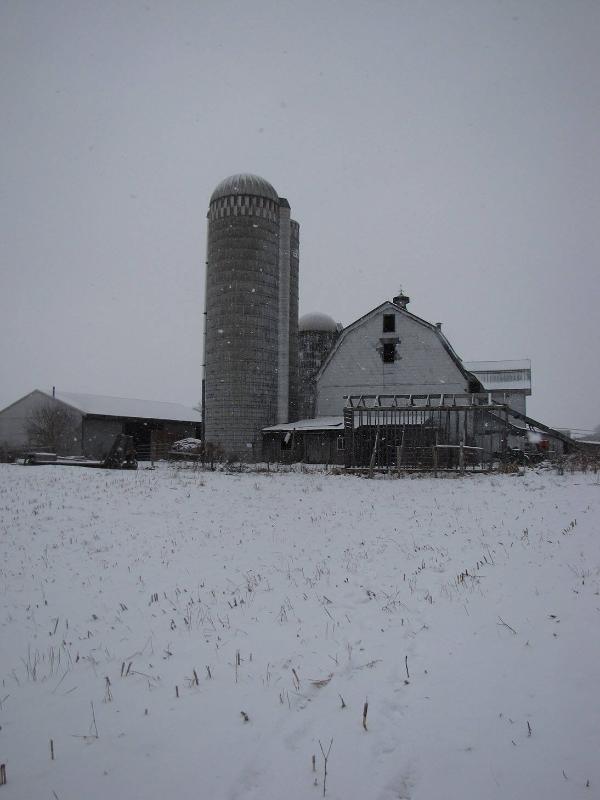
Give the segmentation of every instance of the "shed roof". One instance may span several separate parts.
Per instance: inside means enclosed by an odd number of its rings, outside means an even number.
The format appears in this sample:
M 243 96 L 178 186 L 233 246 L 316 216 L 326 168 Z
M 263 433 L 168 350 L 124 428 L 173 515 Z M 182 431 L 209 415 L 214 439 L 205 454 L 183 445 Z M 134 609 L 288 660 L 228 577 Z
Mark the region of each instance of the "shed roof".
M 523 391 L 531 393 L 531 359 L 521 359 L 519 360 L 485 361 L 469 362 L 463 362 L 465 367 L 478 377 L 485 390 Z
M 56 391 L 55 398 L 87 415 L 108 416 L 133 418 L 152 419 L 199 423 L 201 422 L 201 414 L 194 409 L 178 403 L 148 400 Z M 51 397 L 50 393 L 43 392 Z
M 504 360 L 482 361 L 467 361 L 463 362 L 466 369 L 472 372 L 485 371 L 509 371 L 531 369 L 531 359 L 519 359 L 517 360 Z

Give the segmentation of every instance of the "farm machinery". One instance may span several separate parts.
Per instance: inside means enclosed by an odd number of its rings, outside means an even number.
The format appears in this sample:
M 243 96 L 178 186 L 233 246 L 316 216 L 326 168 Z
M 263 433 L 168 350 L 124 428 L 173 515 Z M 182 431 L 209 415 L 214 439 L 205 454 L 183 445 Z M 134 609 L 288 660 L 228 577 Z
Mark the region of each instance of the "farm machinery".
M 97 460 L 78 456 L 58 456 L 56 453 L 29 451 L 24 454 L 23 465 L 55 465 L 112 469 L 127 469 L 134 470 L 138 468 L 137 459 L 132 436 L 118 433 L 107 455 L 102 459 Z

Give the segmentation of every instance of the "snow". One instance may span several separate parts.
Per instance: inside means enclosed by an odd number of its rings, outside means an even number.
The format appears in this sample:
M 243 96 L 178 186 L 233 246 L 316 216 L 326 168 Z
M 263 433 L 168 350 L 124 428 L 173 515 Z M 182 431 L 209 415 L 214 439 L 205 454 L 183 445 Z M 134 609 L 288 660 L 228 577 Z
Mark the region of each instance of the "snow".
M 194 409 L 178 403 L 87 394 L 56 391 L 55 398 L 86 414 L 122 417 L 127 417 L 192 422 L 201 423 L 201 414 Z
M 8 784 L 0 790 L 8 800 L 37 798 L 236 798 L 270 800 L 322 797 L 323 763 L 319 739 L 326 750 L 332 738 L 326 796 L 333 799 L 452 798 L 590 798 L 598 795 L 600 764 L 597 757 L 600 708 L 596 698 L 600 671 L 600 482 L 595 474 L 474 475 L 463 478 L 368 479 L 321 473 L 225 473 L 172 468 L 133 472 L 0 465 L 0 530 L 1 540 L 0 761 L 6 764 Z M 364 702 L 369 702 L 365 731 L 362 725 Z
M 496 378 L 492 379 L 485 379 L 480 375 L 475 373 L 483 387 L 485 391 L 503 391 L 510 394 L 510 392 L 525 391 L 531 392 L 531 380 L 512 380 L 508 381 L 505 376 L 500 375 Z
M 343 431 L 344 425 L 344 420 L 342 416 L 324 416 L 320 417 L 304 419 L 289 423 L 283 423 L 265 428 L 264 431 L 308 431 L 312 430 L 316 431 L 331 430 L 339 430 Z
M 202 440 L 192 437 L 188 437 L 174 442 L 171 446 L 171 450 L 175 452 L 198 452 L 202 445 Z
M 486 391 L 522 391 L 531 392 L 531 359 L 518 360 L 463 362 L 465 368 L 477 376 Z
M 528 430 L 527 435 L 528 441 L 533 444 L 538 444 L 543 440 L 543 436 L 541 432 L 532 430 Z
M 464 361 L 463 365 L 467 370 L 473 372 L 504 371 L 531 370 L 531 359 L 519 359 L 517 360 L 476 361 Z
M 520 361 L 488 362 L 464 362 L 463 366 L 478 378 L 485 391 L 503 391 L 507 392 L 524 391 L 531 394 L 531 363 L 527 360 Z

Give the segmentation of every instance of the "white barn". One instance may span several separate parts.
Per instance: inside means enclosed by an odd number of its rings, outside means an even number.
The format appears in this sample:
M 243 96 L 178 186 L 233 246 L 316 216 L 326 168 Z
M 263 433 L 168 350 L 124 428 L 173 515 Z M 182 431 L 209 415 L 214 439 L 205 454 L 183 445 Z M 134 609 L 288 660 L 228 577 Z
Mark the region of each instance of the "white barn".
M 482 391 L 481 383 L 465 366 L 441 331 L 441 324 L 432 324 L 407 311 L 408 296 L 400 295 L 392 301 L 386 301 L 344 329 L 317 376 L 316 399 L 316 417 L 342 414 L 345 403 L 344 397 L 350 395 L 375 394 L 433 394 L 440 393 L 455 394 Z

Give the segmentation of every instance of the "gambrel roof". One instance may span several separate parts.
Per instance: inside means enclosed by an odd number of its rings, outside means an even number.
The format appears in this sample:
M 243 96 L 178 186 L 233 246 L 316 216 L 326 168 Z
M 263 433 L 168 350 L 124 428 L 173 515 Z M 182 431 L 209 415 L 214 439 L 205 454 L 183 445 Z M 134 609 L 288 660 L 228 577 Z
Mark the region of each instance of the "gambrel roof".
M 425 327 L 434 333 L 463 376 L 469 381 L 480 385 L 478 378 L 466 369 L 462 361 L 442 332 L 440 327 L 417 316 L 391 301 L 385 301 L 343 329 L 334 346 L 325 360 L 316 376 L 318 380 L 348 335 L 364 324 L 373 317 L 387 310 L 394 313 L 400 314 Z

